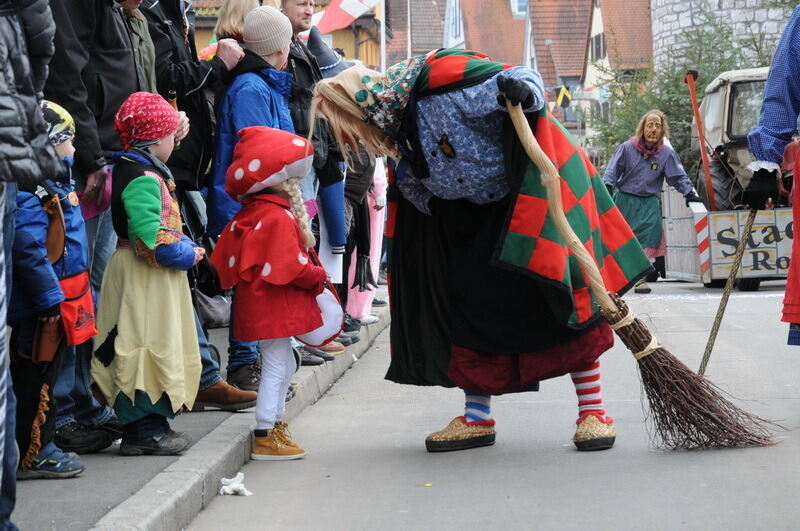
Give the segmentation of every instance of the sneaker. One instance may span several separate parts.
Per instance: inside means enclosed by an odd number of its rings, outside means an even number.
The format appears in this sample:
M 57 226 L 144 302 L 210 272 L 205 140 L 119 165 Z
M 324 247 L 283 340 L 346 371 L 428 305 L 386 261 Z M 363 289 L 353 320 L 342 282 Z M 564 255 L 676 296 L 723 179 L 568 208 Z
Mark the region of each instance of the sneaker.
M 120 447 L 120 454 L 128 456 L 150 455 L 165 456 L 177 455 L 181 453 L 189 447 L 191 443 L 191 438 L 186 432 L 178 432 L 168 429 L 164 434 L 143 439 L 135 439 L 123 437 Z
M 54 446 L 52 451 L 46 456 L 42 457 L 41 455 L 33 459 L 31 466 L 27 469 L 18 469 L 17 474 L 17 480 L 38 479 L 60 479 L 71 478 L 79 475 L 85 470 L 85 466 L 75 454 L 71 453 L 66 453 Z
M 307 454 L 302 448 L 289 446 L 283 442 L 274 428 L 267 431 L 267 435 L 262 437 L 255 436 L 251 456 L 252 460 L 291 460 L 303 458 Z
M 651 293 L 651 289 L 646 282 L 642 281 L 641 281 L 635 285 L 634 289 L 634 293 L 641 294 L 647 294 Z
M 288 423 L 282 421 L 278 421 L 274 426 L 273 431 L 274 436 L 278 438 L 284 444 L 290 447 L 295 448 L 300 448 L 298 444 L 293 440 L 291 434 L 288 429 Z
M 377 316 L 369 314 L 364 317 L 360 319 L 361 324 L 364 325 L 368 325 L 376 323 L 381 319 Z
M 345 324 L 342 331 L 346 333 L 354 332 L 358 332 L 361 326 L 361 322 L 357 319 L 354 318 L 349 315 L 347 315 L 345 320 Z
M 107 432 L 111 436 L 113 440 L 121 439 L 123 432 L 123 425 L 115 415 L 110 418 L 110 420 L 105 423 L 95 428 Z
M 346 346 L 349 346 L 356 343 L 360 341 L 360 337 L 357 331 L 350 333 L 342 333 L 335 339 L 339 342 Z
M 76 422 L 72 422 L 55 430 L 54 442 L 57 447 L 66 452 L 74 452 L 78 454 L 86 454 L 98 452 L 112 445 L 113 441 L 112 435 L 109 432 L 99 428 L 92 428 L 84 426 Z
M 307 346 L 303 346 L 301 352 L 304 351 L 318 357 L 322 359 L 326 362 L 332 361 L 336 358 L 334 356 L 324 351 L 314 347 Z
M 604 450 L 612 448 L 615 441 L 616 432 L 613 423 L 613 419 L 607 416 L 602 416 L 595 413 L 588 413 L 583 415 L 576 421 L 577 427 L 576 432 L 573 438 L 573 442 L 579 451 L 593 451 Z
M 209 408 L 225 411 L 237 411 L 253 407 L 256 403 L 257 397 L 257 391 L 248 391 L 239 389 L 223 381 L 220 381 L 207 388 L 198 391 L 192 411 L 203 411 Z
M 384 307 L 388 305 L 388 303 L 386 300 L 375 297 L 372 302 L 372 306 L 377 307 Z
M 261 374 L 260 367 L 256 364 L 240 367 L 228 372 L 226 380 L 228 384 L 238 389 L 245 391 L 253 391 L 257 392 L 260 384 Z
M 303 348 L 304 349 L 300 349 L 301 359 L 301 366 L 312 366 L 323 365 L 325 362 L 325 360 L 311 353 L 307 350 Z
M 496 434 L 494 428 L 495 420 L 481 421 L 467 421 L 464 415 L 453 419 L 445 429 L 430 434 L 425 440 L 427 452 L 439 452 L 461 450 L 490 445 L 494 445 Z

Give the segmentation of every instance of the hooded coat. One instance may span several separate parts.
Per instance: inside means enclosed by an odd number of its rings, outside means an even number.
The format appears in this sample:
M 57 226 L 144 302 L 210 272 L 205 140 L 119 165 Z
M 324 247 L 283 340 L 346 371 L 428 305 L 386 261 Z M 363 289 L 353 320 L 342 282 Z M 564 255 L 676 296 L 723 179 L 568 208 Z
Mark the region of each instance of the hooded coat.
M 219 235 L 228 222 L 241 208 L 241 204 L 229 196 L 225 190 L 225 179 L 228 168 L 233 158 L 233 151 L 238 139 L 238 131 L 246 127 L 257 126 L 265 126 L 291 132 L 295 131 L 289 112 L 289 96 L 292 86 L 292 75 L 276 69 L 254 53 L 246 50 L 244 59 L 231 71 L 228 85 L 217 99 L 217 125 L 214 141 L 214 158 L 208 190 L 207 203 L 208 224 L 207 233 L 213 236 Z

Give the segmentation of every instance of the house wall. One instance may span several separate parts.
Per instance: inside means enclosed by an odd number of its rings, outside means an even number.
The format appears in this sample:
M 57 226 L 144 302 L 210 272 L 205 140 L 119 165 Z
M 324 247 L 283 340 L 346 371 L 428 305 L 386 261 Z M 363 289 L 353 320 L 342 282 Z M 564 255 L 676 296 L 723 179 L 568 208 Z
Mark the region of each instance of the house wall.
M 733 26 L 733 31 L 736 38 L 744 39 L 753 33 L 765 32 L 773 43 L 777 41 L 789 15 L 784 9 L 759 7 L 764 0 L 651 0 L 654 55 L 656 68 L 659 66 L 659 58 L 664 57 L 667 50 L 676 47 L 686 46 L 680 39 L 680 33 L 688 28 L 700 25 L 699 14 L 704 6 L 730 20 Z

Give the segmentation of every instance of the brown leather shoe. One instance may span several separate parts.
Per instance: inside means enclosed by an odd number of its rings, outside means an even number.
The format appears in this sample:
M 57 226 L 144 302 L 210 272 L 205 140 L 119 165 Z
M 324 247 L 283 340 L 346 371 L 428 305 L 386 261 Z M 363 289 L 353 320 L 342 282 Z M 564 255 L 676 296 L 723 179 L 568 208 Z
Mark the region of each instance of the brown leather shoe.
M 346 348 L 342 344 L 337 341 L 333 341 L 321 347 L 315 347 L 327 353 L 336 355 L 345 352 Z
M 230 385 L 224 381 L 220 381 L 207 388 L 199 391 L 196 397 L 195 403 L 192 411 L 202 411 L 208 408 L 217 409 L 225 411 L 237 411 L 253 407 L 256 403 L 257 395 L 256 391 L 247 391 L 238 389 Z

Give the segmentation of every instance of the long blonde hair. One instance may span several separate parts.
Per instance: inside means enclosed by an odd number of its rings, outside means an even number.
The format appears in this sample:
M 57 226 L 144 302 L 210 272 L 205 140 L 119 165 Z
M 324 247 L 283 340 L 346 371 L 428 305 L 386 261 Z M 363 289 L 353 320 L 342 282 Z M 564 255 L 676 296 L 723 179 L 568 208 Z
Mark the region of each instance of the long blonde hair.
M 359 153 L 359 142 L 370 152 L 378 156 L 397 157 L 397 149 L 393 142 L 389 140 L 381 130 L 367 123 L 366 118 L 361 108 L 335 84 L 330 79 L 318 82 L 314 90 L 314 96 L 312 100 L 310 129 L 308 139 L 312 139 L 319 114 L 326 119 L 333 133 L 340 150 L 349 160 L 353 153 Z
M 236 38 L 241 41 L 245 16 L 251 11 L 259 7 L 259 0 L 225 0 L 220 9 L 219 15 L 214 29 L 214 33 L 218 39 L 227 38 Z
M 638 140 L 645 143 L 644 134 L 644 128 L 647 117 L 651 115 L 654 115 L 660 118 L 662 127 L 662 134 L 661 141 L 663 142 L 664 138 L 669 137 L 669 128 L 666 114 L 656 108 L 645 113 L 641 118 L 637 126 L 635 135 Z
M 304 244 L 307 249 L 315 247 L 316 243 L 316 238 L 311 230 L 309 217 L 302 197 L 302 193 L 299 184 L 299 178 L 291 178 L 276 186 L 279 190 L 286 192 L 290 199 L 290 201 L 295 212 L 295 216 L 304 238 Z

